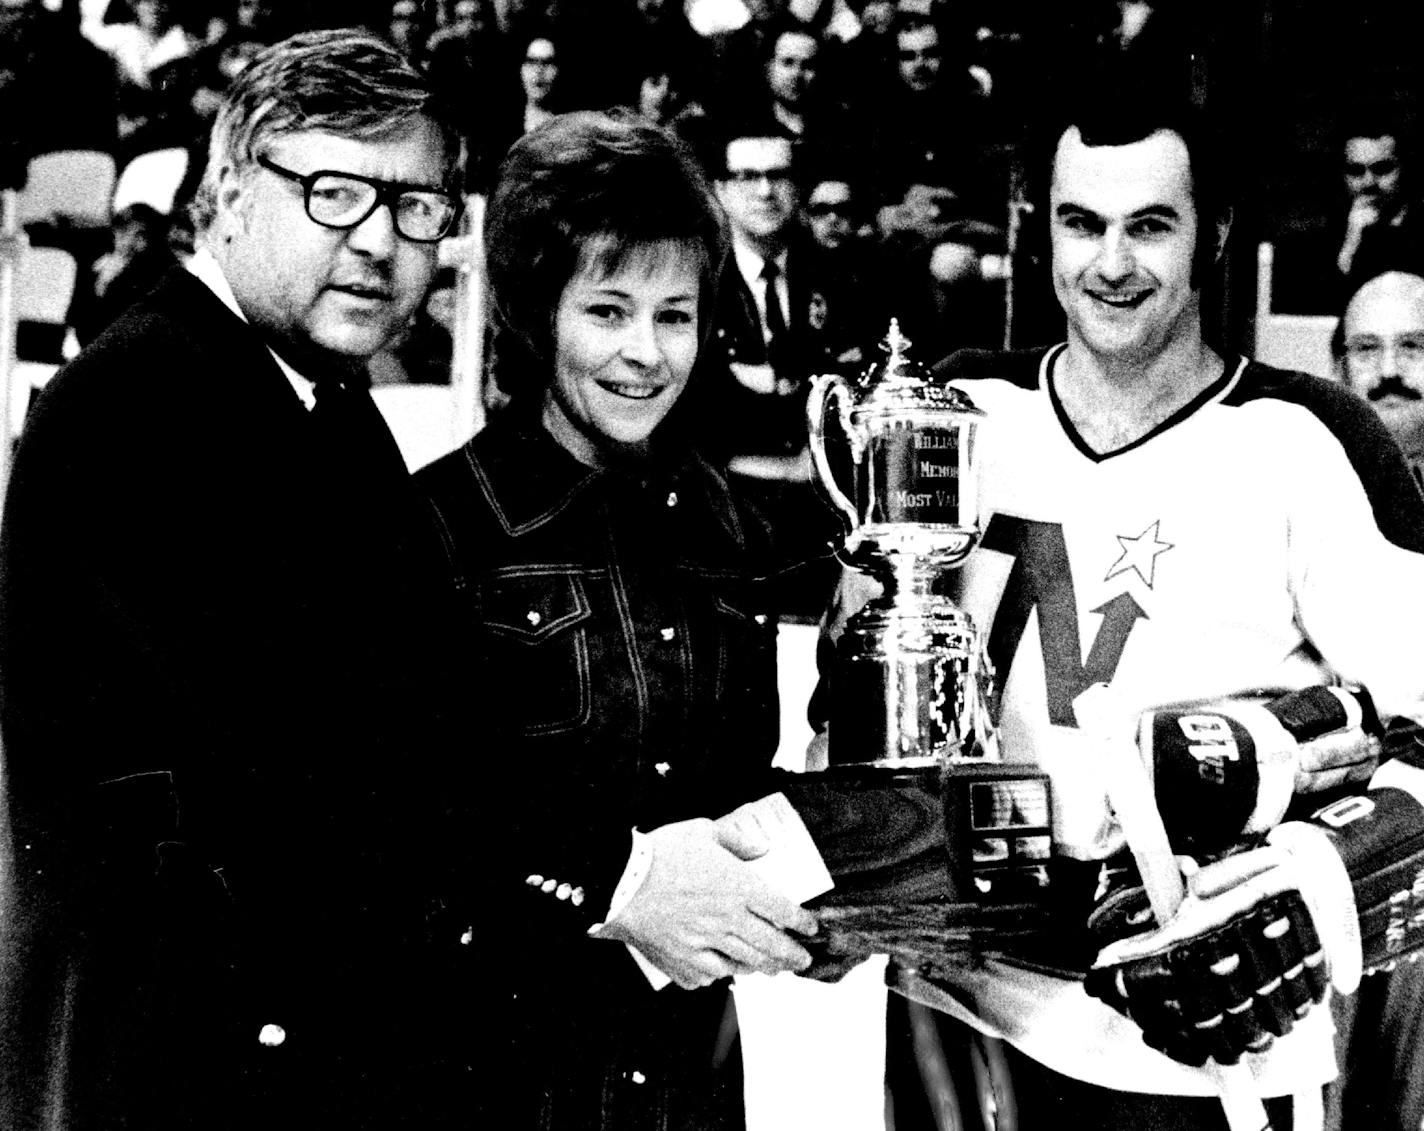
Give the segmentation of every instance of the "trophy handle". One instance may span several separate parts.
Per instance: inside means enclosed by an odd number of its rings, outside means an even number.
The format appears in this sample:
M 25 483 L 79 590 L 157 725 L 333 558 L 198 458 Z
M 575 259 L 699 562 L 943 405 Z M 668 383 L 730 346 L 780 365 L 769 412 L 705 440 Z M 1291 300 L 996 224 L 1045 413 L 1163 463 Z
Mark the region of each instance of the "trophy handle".
M 860 518 L 853 503 L 839 488 L 826 455 L 824 437 L 824 421 L 827 402 L 836 402 L 843 427 L 851 441 L 853 460 L 858 463 L 861 454 L 855 430 L 850 418 L 850 391 L 844 379 L 836 374 L 822 374 L 813 379 L 806 407 L 809 429 L 809 445 L 817 475 L 833 504 L 849 518 L 852 532 L 860 526 Z

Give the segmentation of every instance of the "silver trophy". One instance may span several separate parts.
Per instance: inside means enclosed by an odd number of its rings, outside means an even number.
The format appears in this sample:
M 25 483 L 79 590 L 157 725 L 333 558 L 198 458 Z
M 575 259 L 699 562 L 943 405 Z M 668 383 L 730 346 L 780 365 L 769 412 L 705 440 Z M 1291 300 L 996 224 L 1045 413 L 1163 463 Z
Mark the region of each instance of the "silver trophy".
M 996 760 L 997 750 L 989 706 L 994 676 L 984 643 L 969 616 L 941 591 L 943 573 L 963 564 L 980 540 L 975 434 L 984 415 L 962 391 L 937 382 L 907 354 L 910 344 L 893 319 L 881 347 L 887 359 L 867 370 L 853 386 L 834 373 L 814 378 L 807 406 L 811 451 L 822 487 L 850 522 L 844 560 L 881 581 L 885 592 L 851 617 L 840 641 L 831 678 L 830 766 L 856 765 L 902 769 Z M 853 499 L 841 490 L 826 451 L 826 415 L 834 407 L 849 450 Z

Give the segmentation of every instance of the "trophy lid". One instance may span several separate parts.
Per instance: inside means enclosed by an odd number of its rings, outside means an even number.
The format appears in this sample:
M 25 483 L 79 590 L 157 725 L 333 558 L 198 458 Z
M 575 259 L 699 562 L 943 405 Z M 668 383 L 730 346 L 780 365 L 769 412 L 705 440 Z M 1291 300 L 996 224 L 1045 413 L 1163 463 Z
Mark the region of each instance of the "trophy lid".
M 869 367 L 858 381 L 860 393 L 856 412 L 881 412 L 899 409 L 928 409 L 938 412 L 956 412 L 980 416 L 984 415 L 967 394 L 951 385 L 937 382 L 926 367 L 908 354 L 912 342 L 902 332 L 896 318 L 892 318 L 886 335 L 879 347 L 887 356 L 885 360 Z

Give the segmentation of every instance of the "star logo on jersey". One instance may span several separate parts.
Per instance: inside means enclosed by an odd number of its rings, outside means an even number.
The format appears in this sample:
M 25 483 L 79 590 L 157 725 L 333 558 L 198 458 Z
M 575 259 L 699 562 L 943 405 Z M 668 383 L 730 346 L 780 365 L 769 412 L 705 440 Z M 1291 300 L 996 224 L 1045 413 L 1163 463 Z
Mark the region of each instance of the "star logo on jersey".
M 1134 570 L 1149 589 L 1153 588 L 1156 558 L 1174 547 L 1174 544 L 1161 541 L 1158 535 L 1160 524 L 1159 520 L 1154 522 L 1136 537 L 1120 535 L 1116 536 L 1122 551 L 1105 576 L 1104 581 Z

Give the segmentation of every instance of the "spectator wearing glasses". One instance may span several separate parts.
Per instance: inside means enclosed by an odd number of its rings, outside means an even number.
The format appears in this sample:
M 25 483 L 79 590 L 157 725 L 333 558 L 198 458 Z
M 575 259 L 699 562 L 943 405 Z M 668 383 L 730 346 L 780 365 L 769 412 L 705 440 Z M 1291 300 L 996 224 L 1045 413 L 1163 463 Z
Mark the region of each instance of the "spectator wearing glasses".
M 787 557 L 796 561 L 825 553 L 827 540 L 839 535 L 839 522 L 813 488 L 805 411 L 811 376 L 840 367 L 853 372 L 886 329 L 873 297 L 855 294 L 851 279 L 831 262 L 803 228 L 799 213 L 801 191 L 790 138 L 735 126 L 718 137 L 718 148 L 705 159 L 716 171 L 713 186 L 729 220 L 733 252 L 719 300 L 715 333 L 725 367 L 703 386 L 708 402 L 699 418 L 705 431 L 703 450 L 727 465 L 734 483 L 760 505 L 772 523 Z M 787 606 L 794 613 L 818 612 L 828 595 L 811 586 L 793 593 Z
M 1347 302 L 1332 342 L 1337 373 L 1348 386 L 1369 400 L 1403 451 L 1417 484 L 1424 490 L 1424 275 L 1389 271 L 1366 281 Z M 1424 1125 L 1424 1069 L 1416 1053 L 1424 1036 L 1424 965 L 1410 963 L 1364 982 L 1349 1015 L 1349 1038 L 1341 1108 L 1342 1126 L 1368 1126 L 1403 1131 Z M 1340 1017 L 1336 1028 L 1346 1029 Z
M 33 411 L 13 469 L 0 537 L 0 698 L 13 869 L 0 1004 L 0 1126 L 437 1129 L 468 1113 L 446 1086 L 445 1068 L 458 1055 L 443 956 L 460 952 L 458 923 L 437 932 L 444 814 L 469 793 L 439 735 L 445 672 L 436 547 L 396 446 L 364 387 L 364 363 L 412 317 L 437 271 L 436 245 L 457 221 L 458 139 L 421 76 L 389 46 L 360 32 L 304 33 L 265 50 L 234 83 L 217 118 L 195 211 L 199 248 L 187 270 L 176 269 L 58 373 Z
M 868 220 L 868 210 L 859 187 L 849 180 L 830 174 L 816 181 L 809 192 L 805 208 L 809 229 L 814 240 L 825 252 L 836 253 L 856 247 Z
M 1332 342 L 1337 371 L 1347 385 L 1370 401 L 1409 459 L 1414 474 L 1424 490 L 1424 276 L 1402 272 L 1388 272 L 1364 282 L 1347 303 Z

